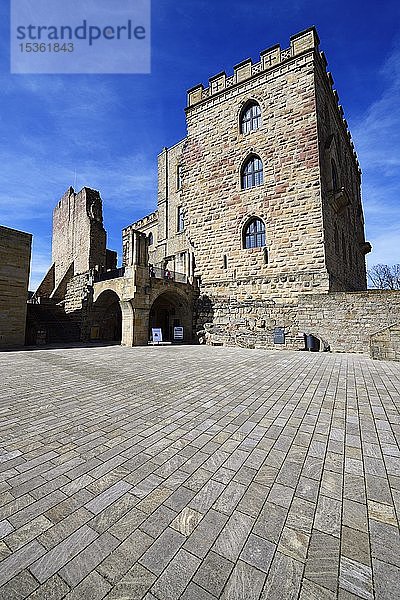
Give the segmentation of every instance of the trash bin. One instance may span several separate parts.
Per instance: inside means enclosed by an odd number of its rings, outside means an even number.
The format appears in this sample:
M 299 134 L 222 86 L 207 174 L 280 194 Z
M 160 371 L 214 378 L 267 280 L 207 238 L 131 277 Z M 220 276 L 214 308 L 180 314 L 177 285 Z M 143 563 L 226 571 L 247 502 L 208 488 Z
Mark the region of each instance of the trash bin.
M 305 334 L 305 338 L 306 350 L 313 352 L 319 352 L 320 348 L 320 339 L 311 334 Z

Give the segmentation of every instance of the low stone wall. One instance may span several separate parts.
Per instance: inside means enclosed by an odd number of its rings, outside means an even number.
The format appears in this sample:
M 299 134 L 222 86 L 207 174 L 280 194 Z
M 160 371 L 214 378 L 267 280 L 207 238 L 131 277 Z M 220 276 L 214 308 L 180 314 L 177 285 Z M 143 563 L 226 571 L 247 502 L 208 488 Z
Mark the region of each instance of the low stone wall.
M 299 297 L 297 305 L 287 304 L 276 304 L 271 301 L 252 300 L 239 301 L 231 299 L 219 300 L 201 296 L 197 305 L 197 330 L 200 342 L 212 345 L 238 345 L 251 348 L 304 349 L 304 333 L 312 334 L 322 340 L 321 349 L 328 347 L 334 352 L 351 352 L 368 354 L 370 350 L 370 338 L 379 331 L 400 322 L 400 291 L 379 291 L 371 290 L 363 292 L 345 292 L 326 294 L 304 294 Z M 283 328 L 285 332 L 285 344 L 274 344 L 274 332 L 276 328 Z M 393 356 L 393 352 L 379 351 L 378 336 L 374 347 L 377 358 Z M 396 344 L 396 332 L 394 328 L 389 343 Z
M 334 352 L 370 353 L 370 336 L 384 328 L 400 322 L 400 291 L 369 290 L 364 292 L 351 292 L 333 293 L 325 295 L 304 295 L 300 297 L 297 309 L 299 331 L 311 333 L 325 340 Z
M 300 349 L 304 347 L 304 339 L 297 327 L 297 308 L 294 304 L 278 305 L 271 301 L 255 300 L 250 299 L 241 301 L 227 298 L 213 302 L 212 298 L 201 296 L 197 304 L 197 330 L 200 343 L 206 343 L 212 345 L 237 345 L 242 347 L 253 348 Z M 282 328 L 285 332 L 285 344 L 274 344 L 274 333 L 276 328 Z
M 370 341 L 370 354 L 373 359 L 384 360 L 389 360 L 400 361 L 400 322 L 372 335 Z

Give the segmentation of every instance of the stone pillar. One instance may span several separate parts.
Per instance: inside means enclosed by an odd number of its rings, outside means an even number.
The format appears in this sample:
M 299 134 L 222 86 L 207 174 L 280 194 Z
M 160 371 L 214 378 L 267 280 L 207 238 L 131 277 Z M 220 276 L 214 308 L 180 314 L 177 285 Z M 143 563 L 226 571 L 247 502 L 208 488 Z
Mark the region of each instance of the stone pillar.
M 134 346 L 143 346 L 147 345 L 149 337 L 149 331 L 148 333 L 149 323 L 149 312 L 148 308 L 135 308 L 134 311 L 135 326 L 134 329 Z
M 122 314 L 122 334 L 121 345 L 123 346 L 132 347 L 134 344 L 134 313 L 132 305 L 130 301 L 120 301 L 120 305 Z

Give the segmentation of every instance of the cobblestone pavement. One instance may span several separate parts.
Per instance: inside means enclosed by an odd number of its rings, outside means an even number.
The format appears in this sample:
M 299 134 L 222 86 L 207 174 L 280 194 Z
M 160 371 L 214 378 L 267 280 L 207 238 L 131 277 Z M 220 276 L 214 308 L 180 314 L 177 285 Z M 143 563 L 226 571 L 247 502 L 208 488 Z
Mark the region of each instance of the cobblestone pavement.
M 400 474 L 399 445 L 400 365 L 356 356 L 198 347 L 124 348 L 98 347 L 0 353 L 1 393 L 0 414 L 0 600 L 22 599 L 115 600 L 259 600 L 399 599 L 400 595 Z

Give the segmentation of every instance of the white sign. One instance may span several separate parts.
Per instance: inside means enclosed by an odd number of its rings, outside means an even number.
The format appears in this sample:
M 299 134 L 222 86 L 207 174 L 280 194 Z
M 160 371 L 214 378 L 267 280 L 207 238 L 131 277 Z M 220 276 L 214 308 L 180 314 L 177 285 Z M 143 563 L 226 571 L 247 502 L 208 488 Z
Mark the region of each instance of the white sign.
M 184 338 L 184 328 L 180 326 L 178 327 L 174 327 L 174 340 L 183 340 Z
M 155 343 L 159 343 L 163 341 L 162 338 L 162 332 L 161 328 L 152 328 L 152 341 Z

